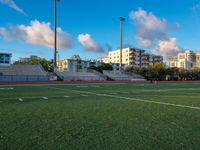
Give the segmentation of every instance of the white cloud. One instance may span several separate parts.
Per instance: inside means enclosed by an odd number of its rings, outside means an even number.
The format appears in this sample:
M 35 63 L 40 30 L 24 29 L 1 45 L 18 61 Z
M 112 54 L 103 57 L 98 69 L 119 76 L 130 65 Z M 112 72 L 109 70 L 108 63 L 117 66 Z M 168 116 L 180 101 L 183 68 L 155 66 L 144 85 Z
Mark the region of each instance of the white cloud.
M 139 44 L 144 47 L 153 49 L 152 53 L 163 55 L 165 59 L 166 58 L 170 55 L 172 55 L 177 54 L 180 49 L 176 42 L 176 38 L 173 38 L 169 37 L 168 32 L 172 30 L 177 29 L 179 26 L 179 24 L 169 25 L 165 19 L 157 18 L 159 17 L 155 16 L 152 12 L 149 12 L 149 13 L 144 10 L 140 8 L 136 11 L 132 11 L 129 16 L 130 16 L 130 18 L 134 23 L 136 27 L 136 38 Z
M 153 52 L 156 54 L 158 54 L 163 55 L 165 60 L 168 60 L 169 56 L 171 56 L 176 55 L 179 51 L 180 53 L 181 47 L 177 46 L 177 42 L 176 38 L 170 38 L 170 39 L 163 41 L 159 41 L 159 42 L 158 46 L 156 46 Z
M 0 3 L 4 4 L 11 8 L 12 8 L 18 12 L 24 15 L 26 15 L 26 13 L 18 6 L 16 4 L 13 0 L 0 0 Z
M 129 16 L 130 16 L 130 19 L 135 23 L 136 27 L 136 37 L 140 45 L 144 46 L 144 47 L 148 48 L 152 47 L 156 45 L 158 41 L 163 40 L 167 40 L 168 38 L 167 32 L 172 29 L 177 28 L 178 28 L 178 24 L 172 25 L 168 25 L 167 21 L 165 19 L 161 19 L 157 17 L 151 12 L 148 13 L 144 10 L 140 8 L 136 11 L 132 11 Z
M 78 40 L 85 49 L 86 51 L 91 52 L 96 52 L 100 53 L 104 52 L 104 51 L 101 45 L 94 41 L 91 36 L 90 34 L 79 34 L 78 36 Z
M 50 28 L 50 24 L 48 21 L 47 23 L 43 22 L 39 22 L 38 20 L 34 20 L 33 22 L 32 20 L 29 26 L 23 25 L 11 26 L 13 27 L 7 28 L 0 28 L 0 35 L 2 35 L 5 39 L 16 40 L 24 41 L 30 44 L 37 45 L 41 45 L 49 48 L 53 48 L 54 46 L 54 31 Z M 61 49 L 65 49 L 73 47 L 73 39 L 68 33 L 64 32 L 61 28 L 57 28 L 57 40 L 58 48 Z

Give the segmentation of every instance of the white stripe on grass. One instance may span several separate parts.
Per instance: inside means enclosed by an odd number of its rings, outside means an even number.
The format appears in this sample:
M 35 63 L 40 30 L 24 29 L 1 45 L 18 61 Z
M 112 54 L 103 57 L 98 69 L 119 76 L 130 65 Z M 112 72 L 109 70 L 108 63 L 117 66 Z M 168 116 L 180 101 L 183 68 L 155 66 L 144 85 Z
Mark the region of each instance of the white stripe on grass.
M 49 98 L 58 98 L 63 96 L 58 95 L 60 96 L 48 96 L 48 98 L 43 96 L 33 96 L 25 97 L 21 97 L 21 99 L 38 99 L 36 100 L 46 99 L 47 100 Z M 8 98 L 2 98 L 0 99 L 1 101 L 10 100 L 17 100 L 15 99 L 19 100 L 19 98 L 10 97 Z
M 196 109 L 200 110 L 200 107 L 191 106 L 179 104 L 175 104 L 171 103 L 161 102 L 148 100 L 135 98 L 125 97 L 119 96 L 109 95 L 105 94 L 104 96 L 116 98 L 129 100 L 142 102 L 149 103 L 157 104 L 171 106 L 180 107 L 185 108 Z
M 35 97 L 37 96 L 31 96 L 33 97 L 21 97 L 21 99 L 38 99 L 42 97 L 40 96 Z M 11 100 L 20 99 L 18 98 L 11 97 L 7 98 L 1 98 L 0 100 Z
M 82 88 L 88 88 L 88 86 L 77 86 L 75 87 Z
M 0 88 L 0 90 L 14 90 L 14 88 L 10 87 L 8 88 Z
M 21 98 L 17 99 L 21 102 L 23 102 L 23 99 Z
M 23 87 L 21 86 L 28 87 L 26 86 L 30 87 L 34 87 L 47 86 L 64 86 L 62 85 L 67 86 L 82 86 L 86 84 L 86 83 L 78 84 L 79 83 L 75 84 L 69 84 L 65 83 L 67 84 L 20 84 L 10 85 L 11 86 L 14 87 Z M 97 84 L 100 85 L 110 86 L 113 85 L 120 85 L 129 84 L 127 83 L 99 83 Z M 97 83 L 87 83 L 88 86 L 89 85 L 96 85 Z M 0 85 L 0 87 L 9 87 L 9 86 L 9 85 Z
M 133 101 L 148 103 L 155 104 L 170 106 L 184 108 L 199 110 L 200 110 L 200 107 L 191 106 L 179 104 L 170 103 L 155 101 L 143 99 L 134 98 L 119 96 L 107 94 L 90 92 L 84 91 L 74 90 L 70 90 L 76 92 L 83 93 L 91 94 L 100 96 L 109 97 L 120 99 L 123 99 Z M 46 87 L 48 88 L 60 90 L 66 90 L 66 89 L 60 88 Z M 69 89 L 67 89 L 68 90 L 69 92 Z

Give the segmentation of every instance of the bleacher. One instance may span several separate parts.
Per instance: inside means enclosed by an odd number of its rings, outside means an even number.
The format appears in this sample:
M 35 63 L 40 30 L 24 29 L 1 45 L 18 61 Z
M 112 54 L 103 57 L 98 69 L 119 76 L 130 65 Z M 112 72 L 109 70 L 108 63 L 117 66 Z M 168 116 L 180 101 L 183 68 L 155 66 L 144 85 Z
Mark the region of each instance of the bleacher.
M 123 81 L 146 81 L 143 76 L 133 73 L 131 73 L 131 74 L 119 71 L 103 71 L 103 74 L 109 77 L 110 79 L 120 81 L 120 80 Z
M 0 81 L 48 81 L 49 79 L 47 72 L 43 69 L 41 65 L 11 65 L 7 66 L 0 66 Z
M 103 81 L 107 79 L 105 77 L 98 74 L 99 73 L 87 72 L 57 72 L 57 75 L 65 81 Z

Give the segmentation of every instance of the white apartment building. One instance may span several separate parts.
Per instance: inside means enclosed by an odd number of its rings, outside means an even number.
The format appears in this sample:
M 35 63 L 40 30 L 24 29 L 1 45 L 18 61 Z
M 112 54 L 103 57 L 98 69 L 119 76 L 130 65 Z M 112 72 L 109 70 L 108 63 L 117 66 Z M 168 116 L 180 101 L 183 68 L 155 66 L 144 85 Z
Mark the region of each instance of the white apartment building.
M 146 67 L 150 65 L 154 65 L 156 63 L 162 63 L 163 61 L 163 57 L 161 56 L 152 55 L 144 52 L 146 51 L 144 50 L 143 50 L 135 48 L 126 48 L 122 49 L 122 64 L 127 66 L 132 65 L 139 67 Z M 116 64 L 120 64 L 120 58 L 121 60 L 120 54 L 120 50 L 113 50 L 115 51 L 110 51 L 106 57 L 101 60 L 105 63 Z
M 171 68 L 174 67 L 187 69 L 191 69 L 196 67 L 200 67 L 200 52 L 195 53 L 192 51 L 188 50 L 183 53 L 179 53 L 177 56 L 171 56 L 169 59 L 169 65 Z
M 78 55 L 74 55 L 69 59 L 58 60 L 57 65 L 57 67 L 58 71 L 63 72 L 63 71 L 76 72 L 81 70 L 83 72 L 87 72 L 87 70 L 90 65 L 90 61 L 81 60 L 81 59 Z

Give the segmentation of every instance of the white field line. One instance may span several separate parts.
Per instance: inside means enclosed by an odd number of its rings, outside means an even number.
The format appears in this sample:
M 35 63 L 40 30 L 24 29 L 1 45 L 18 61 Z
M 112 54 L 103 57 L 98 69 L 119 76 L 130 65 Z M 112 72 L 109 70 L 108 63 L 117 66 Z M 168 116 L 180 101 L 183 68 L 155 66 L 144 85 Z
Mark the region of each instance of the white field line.
M 14 90 L 14 88 L 10 87 L 6 88 L 0 88 L 0 90 Z
M 37 96 L 33 96 L 31 97 L 20 97 L 23 99 L 28 99 L 41 98 L 43 96 L 39 96 L 35 97 Z M 11 100 L 20 99 L 18 98 L 11 97 L 9 98 L 1 98 L 0 100 Z
M 17 99 L 21 102 L 24 100 L 21 98 Z
M 103 94 L 91 92 L 84 91 L 74 90 L 70 90 L 71 91 L 72 91 L 85 94 L 91 94 L 100 96 L 111 97 L 120 99 L 124 99 L 133 101 L 137 101 L 141 102 L 150 103 L 162 105 L 172 106 L 177 107 L 186 108 L 200 110 L 200 107 L 197 107 L 185 105 L 177 104 L 169 103 L 154 101 L 149 100 L 141 99 L 126 97 L 111 95 L 107 94 Z M 66 89 L 60 88 L 55 88 L 46 86 L 47 88 L 61 90 L 66 91 Z M 28 98 L 26 99 L 30 98 L 28 99 L 39 98 L 37 97 L 24 97 L 22 98 Z M 0 100 L 15 99 L 17 98 L 3 98 L 5 99 L 0 99 Z M 55 96 L 53 97 L 57 97 L 59 96 Z M 67 89 L 68 91 L 69 91 L 69 89 Z M 42 86 L 44 86 L 43 84 Z M 51 98 L 53 98 L 52 96 Z
M 63 96 L 48 96 L 48 98 L 43 96 L 31 96 L 29 97 L 21 97 L 21 99 L 39 99 L 37 100 L 42 99 L 54 98 L 58 98 Z M 19 100 L 19 98 L 15 98 L 11 97 L 9 98 L 1 98 L 0 101 L 11 100 Z
M 164 102 L 160 102 L 148 100 L 133 98 L 127 97 L 117 96 L 104 94 L 106 95 L 104 96 L 116 98 L 129 100 L 142 102 L 151 103 L 163 105 L 173 106 L 178 107 L 187 108 L 200 110 L 200 107 L 191 106 L 178 104 L 168 103 Z
M 69 98 L 69 96 L 64 96 L 65 98 Z
M 77 86 L 75 87 L 82 88 L 88 88 L 88 86 Z
M 81 85 L 79 86 L 86 85 L 120 85 L 129 84 L 127 83 L 84 83 L 80 84 L 76 83 L 78 84 L 23 84 L 9 85 L 0 85 L 0 87 L 7 87 L 12 86 L 13 87 L 17 87 L 26 86 L 24 87 L 29 86 L 29 87 L 46 86 L 52 85 L 55 86 L 53 85 L 58 86 L 63 86 L 61 85 L 67 86 L 65 85 L 72 86 L 76 86 Z
M 15 97 L 15 94 L 7 94 L 5 95 L 3 96 L 11 96 Z M 65 92 L 57 92 L 54 94 L 63 94 L 67 92 Z M 3 99 L 7 99 L 7 98 L 0 98 Z M 37 96 L 40 97 L 44 97 L 42 96 Z M 31 97 L 35 97 L 34 95 Z M 8 98 L 8 100 L 9 99 L 11 98 Z M 70 93 L 69 91 L 68 93 Z M 32 96 L 28 96 L 30 97 Z M 38 97 L 36 97 L 36 98 L 37 98 Z
M 41 97 L 45 100 L 47 100 L 49 98 L 47 97 Z
M 92 94 L 100 96 L 109 97 L 115 98 L 128 100 L 133 101 L 135 101 L 147 103 L 156 104 L 170 106 L 184 108 L 199 110 L 200 110 L 200 107 L 191 106 L 179 104 L 175 104 L 171 103 L 161 102 L 149 100 L 141 99 L 126 97 L 113 95 L 107 94 L 103 94 L 91 92 L 84 91 L 74 90 L 70 90 L 73 91 L 81 93 L 85 93 Z M 49 88 L 61 90 L 65 90 L 67 89 L 58 88 L 46 87 Z

